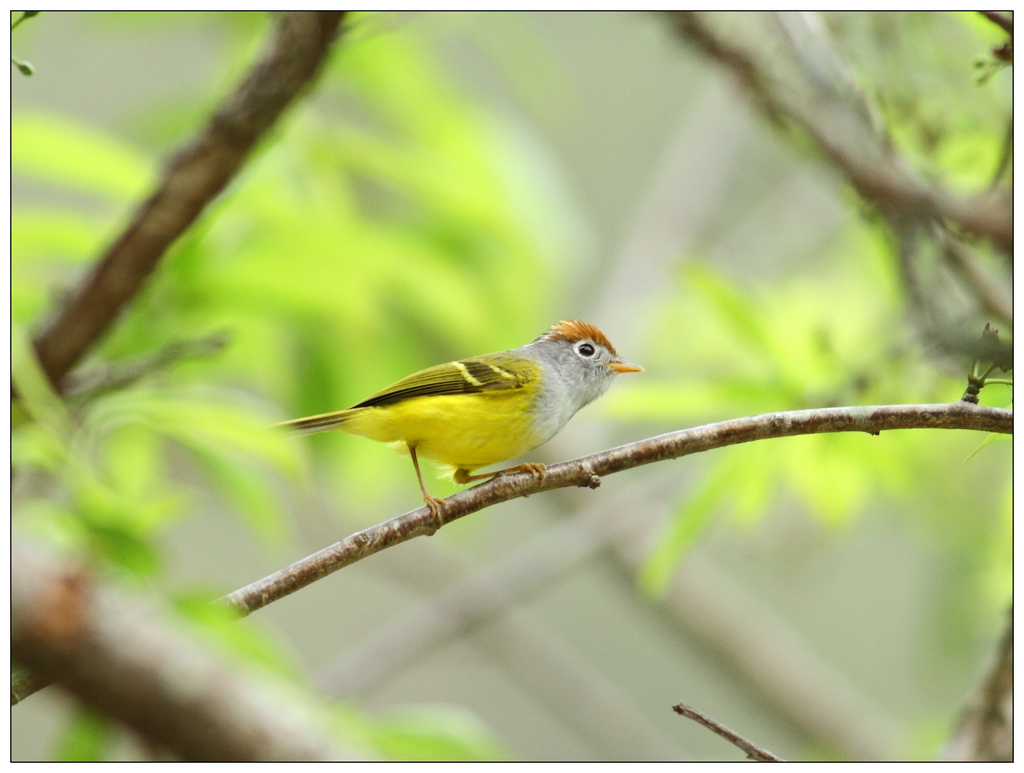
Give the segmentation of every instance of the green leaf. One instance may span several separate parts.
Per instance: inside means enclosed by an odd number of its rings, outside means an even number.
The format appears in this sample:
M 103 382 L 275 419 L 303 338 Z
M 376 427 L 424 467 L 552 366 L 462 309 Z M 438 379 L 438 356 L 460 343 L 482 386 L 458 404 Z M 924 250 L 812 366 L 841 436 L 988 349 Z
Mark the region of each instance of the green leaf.
M 265 417 L 248 413 L 226 404 L 177 401 L 163 401 L 154 407 L 149 416 L 156 427 L 187 444 L 199 448 L 223 448 L 235 450 L 264 461 L 285 473 L 297 476 L 300 469 L 294 446 L 280 431 L 267 425 Z
M 70 430 L 70 420 L 63 402 L 53 389 L 38 360 L 34 349 L 25 331 L 17 326 L 13 326 L 11 333 L 12 382 L 19 395 L 18 403 L 25 412 L 24 418 L 30 418 L 66 437 Z M 12 423 L 15 418 L 12 408 Z
M 11 60 L 22 74 L 26 76 L 30 76 L 34 74 L 35 70 L 32 64 L 26 60 L 22 60 L 12 56 Z
M 863 502 L 867 490 L 866 465 L 857 458 L 858 454 L 850 445 L 864 441 L 864 437 L 842 437 L 834 435 L 815 435 L 785 439 L 787 457 L 786 474 L 788 483 L 793 486 L 807 506 L 824 521 L 834 523 L 844 520 Z M 868 451 L 877 453 L 878 449 Z
M 377 717 L 363 720 L 363 730 L 379 753 L 387 759 L 415 761 L 452 761 L 510 759 L 510 752 L 501 745 L 492 730 L 475 715 L 459 707 L 447 703 L 394 708 Z M 354 718 L 349 714 L 350 728 Z
M 129 528 L 125 528 L 125 522 L 122 518 L 121 523 L 109 525 L 97 522 L 91 523 L 88 532 L 90 554 L 100 557 L 138 577 L 151 577 L 155 575 L 160 566 L 161 555 L 157 548 L 147 540 L 142 538 Z M 89 512 L 84 514 L 87 519 L 93 519 L 97 512 Z M 109 510 L 99 513 L 103 519 L 110 516 Z M 129 515 L 139 510 L 121 511 Z
M 139 198 L 155 182 L 155 170 L 150 159 L 111 136 L 63 118 L 31 113 L 18 113 L 11 117 L 11 150 L 12 174 L 22 175 L 64 187 L 104 196 L 120 202 L 129 202 Z
M 109 432 L 103 433 L 96 444 L 96 454 L 103 477 L 128 498 L 143 501 L 158 487 L 165 475 L 160 439 L 145 428 L 130 424 L 124 424 Z M 87 429 L 93 428 L 91 421 Z
M 997 165 L 1000 148 L 989 133 L 980 127 L 975 127 L 973 131 L 966 127 L 962 130 L 950 135 L 939 146 L 940 152 L 936 161 L 956 189 L 966 193 L 986 187 L 990 182 L 992 171 Z
M 19 208 L 11 219 L 11 245 L 12 259 L 24 270 L 28 269 L 24 264 L 47 259 L 67 264 L 84 262 L 95 257 L 105 231 L 96 218 L 69 211 L 36 209 L 28 210 Z
M 226 497 L 238 505 L 240 514 L 249 521 L 260 536 L 271 544 L 280 541 L 282 526 L 277 498 L 264 465 L 268 464 L 293 479 L 298 479 L 303 468 L 302 447 L 282 432 L 269 426 L 267 418 L 225 401 L 213 402 L 210 395 L 170 396 L 166 393 L 144 388 L 110 394 L 90 405 L 82 425 L 101 453 L 105 479 L 125 496 L 153 506 L 140 512 L 136 521 L 152 530 L 176 510 L 169 498 L 154 498 L 154 492 L 165 476 L 162 459 L 162 446 L 155 441 L 162 435 L 183 444 L 197 455 L 203 469 L 219 487 Z
M 176 611 L 198 636 L 213 642 L 224 652 L 234 658 L 239 658 L 279 676 L 284 676 L 295 681 L 305 681 L 302 670 L 288 646 L 277 641 L 273 631 L 256 626 L 239 624 L 237 611 L 218 602 L 218 597 L 202 590 L 178 593 L 172 600 Z
M 711 518 L 737 478 L 743 474 L 742 467 L 736 464 L 736 454 L 727 454 L 710 470 L 705 472 L 699 488 L 688 496 L 672 516 L 665 532 L 657 541 L 655 548 L 642 567 L 638 576 L 639 587 L 649 595 L 660 596 L 668 587 L 680 559 L 703 532 Z
M 127 495 L 93 477 L 91 470 L 81 468 L 70 475 L 69 486 L 73 499 L 70 509 L 82 525 L 90 552 L 138 576 L 152 576 L 159 567 L 160 555 L 154 543 L 155 525 L 166 521 L 169 515 L 179 511 L 176 497 L 150 498 L 142 499 Z
M 68 453 L 67 444 L 60 435 L 41 425 L 28 423 L 27 419 L 23 426 L 19 426 L 12 432 L 11 443 L 11 463 L 13 468 L 29 468 L 56 473 L 67 463 Z
M 115 736 L 115 725 L 103 715 L 85 708 L 78 707 L 72 714 L 63 734 L 58 740 L 51 758 L 61 761 L 103 761 L 111 749 Z
M 77 515 L 71 512 L 66 504 L 38 498 L 17 499 L 12 505 L 12 522 L 17 523 L 19 531 L 34 536 L 61 552 L 70 553 L 79 553 L 85 550 L 87 540 L 86 531 Z
M 221 400 L 214 401 L 211 395 L 196 393 L 182 397 L 140 388 L 112 396 L 108 399 L 103 421 L 120 423 L 139 422 L 162 434 L 176 439 L 188 446 L 204 452 L 238 452 L 267 463 L 285 474 L 298 476 L 302 468 L 301 459 L 296 446 L 279 429 L 273 428 L 267 418 L 241 406 L 227 395 Z
M 965 463 L 972 459 L 985 447 L 1000 440 L 1012 440 L 1012 436 L 1004 434 L 988 433 L 982 441 L 964 460 Z
M 755 350 L 765 350 L 770 348 L 765 332 L 765 321 L 754 310 L 756 305 L 751 298 L 746 297 L 732 284 L 708 270 L 695 264 L 685 267 L 684 273 L 687 287 L 716 311 L 718 319 L 726 324 L 739 339 Z

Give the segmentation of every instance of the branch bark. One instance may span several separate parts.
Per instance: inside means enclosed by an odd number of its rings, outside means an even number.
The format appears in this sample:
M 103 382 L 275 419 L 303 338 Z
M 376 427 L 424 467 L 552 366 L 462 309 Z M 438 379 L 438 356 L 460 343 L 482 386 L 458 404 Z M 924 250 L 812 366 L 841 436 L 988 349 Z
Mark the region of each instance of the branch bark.
M 1013 21 L 1011 17 L 1003 13 L 991 11 L 979 11 L 983 16 L 994 23 L 1009 35 L 1013 36 Z
M 102 335 L 139 290 L 166 251 L 235 176 L 256 144 L 263 138 L 285 110 L 317 74 L 338 32 L 344 12 L 290 12 L 281 14 L 264 55 L 213 116 L 205 130 L 172 159 L 155 193 L 142 205 L 126 229 L 33 342 L 43 369 L 58 392 L 64 376 Z
M 188 639 L 145 604 L 127 599 L 100 584 L 82 568 L 69 568 L 17 542 L 12 547 L 11 582 L 11 654 L 43 680 L 58 683 L 83 703 L 119 721 L 181 758 L 199 760 L 258 760 L 337 759 L 344 754 L 316 730 L 316 713 L 268 682 L 236 673 L 236 667 Z
M 445 499 L 440 525 L 428 508 L 422 507 L 352 535 L 292 565 L 232 593 L 221 600 L 247 615 L 363 558 L 418 536 L 431 535 L 442 525 L 497 503 L 552 489 L 575 486 L 595 488 L 600 485 L 600 476 L 660 461 L 745 442 L 779 437 L 834 432 L 864 432 L 875 435 L 888 430 L 919 428 L 942 429 L 970 429 L 1012 435 L 1012 411 L 960 402 L 948 404 L 849 407 L 782 412 L 737 419 L 670 433 L 548 467 L 543 477 L 537 478 L 528 473 L 505 474 Z

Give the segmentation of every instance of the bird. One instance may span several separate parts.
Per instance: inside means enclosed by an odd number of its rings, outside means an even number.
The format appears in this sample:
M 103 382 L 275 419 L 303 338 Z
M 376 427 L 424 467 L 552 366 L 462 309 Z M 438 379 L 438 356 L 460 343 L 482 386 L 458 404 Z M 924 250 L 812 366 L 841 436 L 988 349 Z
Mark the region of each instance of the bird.
M 523 472 L 542 478 L 546 472 L 543 464 L 527 463 L 498 471 L 473 474 L 475 470 L 523 455 L 555 436 L 579 410 L 606 392 L 615 376 L 644 370 L 639 366 L 621 361 L 609 339 L 593 324 L 573 319 L 562 319 L 534 340 L 520 347 L 436 365 L 407 376 L 347 409 L 286 421 L 277 426 L 301 435 L 338 430 L 388 444 L 411 457 L 425 503 L 438 521 L 445 503 L 428 492 L 418 463 L 421 456 L 444 465 L 456 483 L 464 485 L 506 473 Z

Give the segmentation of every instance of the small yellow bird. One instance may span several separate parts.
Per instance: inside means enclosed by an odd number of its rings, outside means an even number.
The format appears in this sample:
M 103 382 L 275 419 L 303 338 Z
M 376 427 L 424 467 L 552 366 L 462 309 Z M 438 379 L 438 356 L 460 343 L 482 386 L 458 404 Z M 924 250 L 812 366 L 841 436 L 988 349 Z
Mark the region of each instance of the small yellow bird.
M 411 456 L 425 503 L 437 518 L 444 502 L 426 492 L 417 457 L 430 458 L 454 469 L 453 480 L 462 485 L 506 472 L 526 471 L 543 476 L 544 465 L 529 464 L 474 476 L 471 471 L 526 453 L 555 436 L 578 410 L 604 393 L 616 374 L 643 371 L 641 367 L 621 362 L 608 338 L 594 325 L 576 320 L 562 320 L 535 340 L 519 348 L 434 366 L 407 376 L 349 409 L 290 421 L 278 425 L 305 435 L 335 429 L 389 444 Z

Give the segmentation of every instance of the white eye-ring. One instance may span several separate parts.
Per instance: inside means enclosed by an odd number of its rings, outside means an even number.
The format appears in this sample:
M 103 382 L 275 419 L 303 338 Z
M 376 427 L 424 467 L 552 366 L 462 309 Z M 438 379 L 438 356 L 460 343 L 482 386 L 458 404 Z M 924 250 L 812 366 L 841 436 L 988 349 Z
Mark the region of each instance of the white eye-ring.
M 594 345 L 585 341 L 577 344 L 576 349 L 577 353 L 581 356 L 587 358 L 593 357 L 596 352 Z

